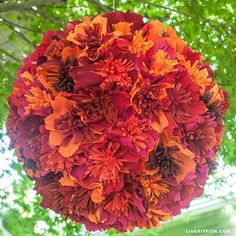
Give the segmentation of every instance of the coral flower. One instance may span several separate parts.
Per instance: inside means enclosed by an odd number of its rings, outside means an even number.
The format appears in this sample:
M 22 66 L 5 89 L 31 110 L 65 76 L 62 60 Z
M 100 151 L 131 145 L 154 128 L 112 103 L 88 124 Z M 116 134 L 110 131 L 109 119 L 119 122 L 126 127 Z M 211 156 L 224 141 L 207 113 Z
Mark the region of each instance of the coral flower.
M 44 90 L 43 90 L 39 87 L 31 87 L 29 91 L 25 94 L 26 99 L 28 103 L 28 106 L 25 107 L 25 113 L 28 114 L 29 114 L 30 111 L 38 111 L 42 109 L 44 109 L 50 106 L 51 100 L 52 100 L 51 95 Z
M 134 116 L 125 121 L 121 120 L 120 120 L 113 126 L 109 132 L 110 132 L 112 136 L 118 138 L 119 142 L 123 145 L 128 147 L 132 149 L 136 152 L 140 154 L 145 156 L 148 151 L 153 149 L 155 142 L 158 138 L 158 133 L 154 131 L 147 128 L 149 123 L 151 122 L 147 120 L 143 120 L 142 123 L 138 118 Z
M 139 56 L 146 53 L 154 44 L 154 42 L 150 40 L 149 41 L 145 35 L 145 31 L 144 33 L 143 30 L 138 30 L 140 31 L 136 31 L 133 36 L 132 43 L 129 47 L 130 51 L 138 56 Z
M 159 76 L 163 76 L 171 72 L 173 72 L 177 70 L 177 69 L 174 68 L 178 63 L 176 59 L 174 60 L 172 60 L 168 54 L 164 51 L 162 50 L 158 50 L 154 55 L 152 60 L 151 63 L 150 72 L 152 75 Z
M 134 71 L 134 63 L 133 61 L 128 59 L 123 56 L 118 58 L 115 58 L 113 54 L 109 52 L 109 56 L 106 59 L 99 62 L 95 63 L 98 74 L 102 76 L 104 79 L 102 83 L 100 85 L 101 88 L 107 88 L 110 84 L 115 84 L 121 87 L 126 87 L 130 88 L 132 85 L 132 79 L 130 76 L 130 72 Z
M 148 82 L 147 84 L 144 84 L 138 88 L 136 90 L 132 95 L 133 96 L 132 100 L 138 113 L 142 115 L 145 118 L 151 118 L 152 122 L 151 123 L 153 129 L 159 132 L 160 132 L 165 128 L 168 126 L 168 120 L 163 110 L 164 106 L 169 106 L 166 102 L 167 93 L 167 89 L 172 87 L 171 83 L 154 84 L 150 86 L 149 86 Z
M 162 178 L 160 175 L 156 174 L 152 175 L 148 175 L 140 177 L 138 177 L 138 181 L 140 182 L 143 187 L 144 191 L 144 193 L 150 200 L 150 202 L 157 202 L 159 198 L 165 197 L 166 193 L 169 191 L 168 186 L 168 185 L 162 182 Z
M 129 173 L 129 171 L 125 166 L 125 162 L 127 162 L 126 158 L 122 158 L 122 154 L 125 154 L 123 153 L 119 153 L 120 145 L 117 143 L 108 143 L 106 149 L 104 150 L 97 147 L 92 147 L 92 148 L 89 155 L 89 159 L 93 161 L 91 166 L 89 166 L 88 170 L 89 174 L 95 177 L 99 177 L 99 181 L 104 181 L 108 183 L 111 181 L 114 184 L 120 181 L 121 179 L 121 175 L 125 173 Z

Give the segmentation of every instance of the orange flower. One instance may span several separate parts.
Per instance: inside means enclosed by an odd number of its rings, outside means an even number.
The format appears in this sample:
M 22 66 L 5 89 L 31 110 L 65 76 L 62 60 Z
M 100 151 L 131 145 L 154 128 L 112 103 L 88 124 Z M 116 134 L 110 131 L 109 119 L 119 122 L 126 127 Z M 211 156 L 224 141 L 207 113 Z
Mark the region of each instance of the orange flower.
M 105 33 L 106 35 L 107 29 L 107 18 L 100 15 L 91 20 L 87 17 L 84 17 L 84 22 L 75 25 L 74 30 L 69 33 L 67 37 L 67 40 L 73 42 L 74 44 L 79 46 L 88 57 L 92 60 L 96 60 L 99 54 L 98 53 L 111 44 L 115 38 L 114 35 L 111 35 L 105 39 L 104 38 Z
M 148 210 L 147 215 L 149 219 L 147 222 L 147 227 L 150 228 L 156 227 L 159 228 L 161 227 L 160 222 L 162 221 L 166 221 L 172 218 L 171 213 L 167 213 L 160 209 L 156 209 L 156 207 L 155 203 L 150 203 L 148 206 Z
M 178 64 L 177 60 L 172 60 L 168 54 L 163 50 L 158 50 L 153 56 L 151 61 L 151 65 L 150 72 L 152 75 L 159 76 L 163 76 L 171 72 L 177 71 L 177 69 L 173 68 Z
M 38 67 L 37 68 L 38 79 L 46 89 L 49 89 L 55 96 L 59 94 L 57 93 L 61 91 L 68 92 L 73 92 L 74 90 L 74 82 L 73 80 L 68 73 L 68 68 L 67 64 L 64 64 L 59 62 L 55 60 L 45 62 Z M 73 59 L 71 63 L 77 65 L 77 61 L 76 59 L 72 57 L 72 59 Z M 66 59 L 69 54 L 67 51 L 64 56 Z
M 94 29 L 99 25 L 98 31 L 98 35 L 101 39 L 102 35 L 105 35 L 106 31 L 107 23 L 107 18 L 103 17 L 100 14 L 98 17 L 97 15 L 94 19 L 90 20 L 89 17 L 86 16 L 82 19 L 84 19 L 84 22 L 77 24 L 74 29 L 73 32 L 70 32 L 67 37 L 67 40 L 72 42 L 77 45 L 79 45 L 82 43 L 78 40 L 78 36 L 82 38 L 88 37 L 87 36 L 86 28 L 88 27 L 92 27 L 90 28 Z
M 133 116 L 126 120 L 127 121 L 120 120 L 107 132 L 111 133 L 114 137 L 118 138 L 120 143 L 125 146 L 131 148 L 136 152 L 145 157 L 146 157 L 146 153 L 150 150 L 152 150 L 158 137 L 158 133 L 149 128 L 148 127 L 150 123 L 148 120 L 144 120 L 141 122 L 137 117 Z
M 53 110 L 52 114 L 45 118 L 46 129 L 50 130 L 49 139 L 49 143 L 54 146 L 59 146 L 58 150 L 64 157 L 68 157 L 74 154 L 78 149 L 82 143 L 93 142 L 98 139 L 97 135 L 90 131 L 88 127 L 82 122 L 81 117 L 78 110 L 77 110 L 75 105 L 75 101 L 70 100 L 63 97 L 59 95 L 51 103 Z
M 213 79 L 208 76 L 208 72 L 206 68 L 202 69 L 199 69 L 199 61 L 195 61 L 193 65 L 192 65 L 190 61 L 188 61 L 184 63 L 184 64 L 188 71 L 193 82 L 199 85 L 201 94 L 203 94 L 205 90 L 206 86 L 208 86 L 211 82 L 212 80 Z
M 113 199 L 112 197 L 104 207 L 104 209 L 113 214 L 117 215 L 121 215 L 127 216 L 128 214 L 129 209 L 129 205 L 132 200 L 131 199 L 132 195 L 128 192 L 126 191 L 122 191 L 114 194 Z
M 131 28 L 131 26 L 134 24 L 131 22 L 132 23 L 128 22 L 120 22 L 116 24 L 113 24 L 114 32 L 114 34 L 120 36 L 120 37 L 123 36 L 128 36 L 132 35 Z
M 31 110 L 36 111 L 49 106 L 51 101 L 51 95 L 44 90 L 43 90 L 39 87 L 31 87 L 29 91 L 23 96 L 25 96 L 27 101 L 28 101 L 28 104 L 29 105 L 25 106 L 25 114 L 27 115 L 29 114 Z
M 151 202 L 157 202 L 159 198 L 160 198 L 164 197 L 167 192 L 169 191 L 168 187 L 169 186 L 161 181 L 162 179 L 160 175 L 156 174 L 154 175 L 146 175 L 137 178 L 138 180 L 141 184 L 144 190 L 144 193 L 147 198 Z M 149 173 L 151 172 L 147 172 L 147 174 Z
M 179 183 L 185 178 L 186 174 L 190 172 L 195 169 L 196 165 L 195 161 L 192 159 L 196 156 L 190 150 L 183 147 L 180 143 L 179 138 L 175 137 L 170 133 L 166 131 L 163 131 L 160 137 L 160 139 L 156 148 L 150 155 L 147 164 L 147 170 L 155 170 L 160 173 L 166 177 L 172 176 L 170 177 L 175 177 L 177 182 Z
M 166 39 L 171 46 L 172 44 L 172 47 L 176 49 L 177 53 L 182 53 L 185 46 L 186 46 L 186 42 L 183 41 L 180 37 L 176 35 L 176 32 L 172 27 L 168 26 L 166 28 L 166 33 L 165 33 L 167 37 L 166 38 Z
M 91 176 L 96 177 L 94 178 L 98 177 L 99 181 L 103 181 L 107 183 L 113 182 L 111 183 L 115 184 L 121 180 L 121 175 L 129 172 L 127 168 L 125 166 L 124 168 L 124 163 L 128 161 L 124 159 L 123 160 L 122 155 L 119 155 L 119 152 L 120 144 L 116 143 L 108 143 L 106 148 L 105 150 L 101 148 L 92 147 L 90 153 L 89 159 L 93 161 L 92 165 L 88 167 L 88 171 L 87 173 Z
M 133 95 L 132 102 L 133 102 L 138 113 L 142 115 L 143 117 L 152 119 L 152 123 L 151 125 L 153 129 L 160 133 L 164 128 L 168 126 L 168 120 L 162 108 L 163 105 L 162 102 L 167 96 L 167 89 L 172 87 L 174 86 L 168 83 L 163 83 L 161 84 L 154 84 L 150 86 L 147 84 L 136 85 L 136 88 L 132 89 L 132 97 Z
M 108 58 L 99 62 L 95 63 L 98 72 L 96 72 L 104 78 L 104 79 L 102 83 L 100 85 L 101 88 L 104 88 L 113 83 L 117 84 L 118 86 L 125 87 L 131 87 L 132 83 L 132 79 L 129 75 L 128 73 L 133 71 L 134 69 L 134 62 L 125 58 L 114 58 L 114 54 L 110 53 Z
M 143 30 L 137 30 L 139 31 L 135 31 L 132 41 L 132 45 L 129 46 L 129 50 L 133 53 L 134 53 L 138 56 L 139 56 L 146 53 L 154 44 L 154 42 L 150 40 L 148 40 L 146 36 L 142 35 L 144 34 Z
M 164 29 L 164 27 L 162 23 L 156 20 L 155 20 L 153 21 L 152 21 L 148 23 L 147 24 L 149 28 L 149 33 L 147 38 L 152 41 L 155 42 L 159 39 L 163 37 Z

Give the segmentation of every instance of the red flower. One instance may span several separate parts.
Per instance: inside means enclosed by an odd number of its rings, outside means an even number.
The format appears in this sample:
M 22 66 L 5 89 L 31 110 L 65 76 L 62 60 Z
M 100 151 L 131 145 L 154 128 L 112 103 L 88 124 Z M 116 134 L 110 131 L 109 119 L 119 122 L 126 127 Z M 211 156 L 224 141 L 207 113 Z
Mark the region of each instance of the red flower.
M 141 120 L 136 117 L 132 116 L 132 117 L 125 121 L 123 120 L 118 120 L 116 124 L 115 125 L 111 127 L 110 131 L 108 131 L 111 135 L 112 136 L 117 138 L 121 144 L 131 149 L 135 152 L 145 157 L 150 150 L 152 150 L 155 145 L 156 141 L 158 138 L 158 133 L 149 128 L 148 128 L 151 122 L 147 120 Z
M 151 86 L 151 84 L 147 82 L 142 84 L 140 88 L 139 87 L 138 82 L 135 86 L 132 92 L 132 99 L 134 104 L 137 111 L 142 117 L 151 119 L 151 124 L 153 129 L 159 132 L 163 131 L 162 130 L 168 126 L 168 120 L 165 113 L 163 112 L 164 107 L 168 106 L 168 100 L 166 100 L 167 96 L 167 89 L 172 87 L 173 86 L 169 83 L 162 83 L 152 84 Z
M 207 120 L 200 123 L 196 123 L 186 124 L 185 127 L 185 133 L 186 141 L 189 146 L 190 150 L 195 153 L 199 156 L 206 156 L 211 149 L 216 145 L 216 129 L 215 131 L 216 123 L 212 120 Z
M 129 11 L 125 13 L 117 12 L 103 14 L 90 19 L 86 17 L 81 21 L 77 20 L 70 23 L 64 31 L 49 31 L 44 34 L 42 43 L 24 61 L 24 66 L 19 69 L 12 93 L 8 99 L 10 110 L 6 126 L 7 132 L 11 139 L 10 147 L 16 149 L 16 154 L 26 173 L 35 183 L 35 189 L 42 197 L 41 205 L 86 226 L 88 230 L 105 230 L 112 227 L 120 231 L 132 230 L 136 227 L 145 228 L 160 227 L 160 222 L 169 220 L 172 216 L 180 213 L 181 208 L 188 207 L 191 200 L 202 194 L 202 187 L 205 183 L 209 173 L 216 167 L 216 153 L 220 148 L 224 128 L 223 117 L 228 107 L 227 96 L 213 79 L 214 75 L 209 63 L 205 63 L 201 53 L 193 51 L 176 33 L 174 29 L 157 21 L 144 23 L 142 16 Z
M 120 145 L 117 143 L 108 143 L 106 149 L 104 150 L 102 145 L 100 148 L 95 146 L 92 147 L 90 152 L 89 153 L 89 159 L 92 160 L 92 164 L 88 167 L 88 172 L 90 176 L 97 177 L 100 182 L 103 181 L 107 183 L 108 183 L 112 182 L 114 185 L 121 180 L 121 175 L 125 173 L 129 173 L 129 171 L 125 166 L 125 162 L 129 161 L 127 160 L 123 157 L 124 153 L 119 151 Z
M 201 116 L 204 112 L 205 111 L 205 107 L 204 103 L 200 101 L 199 96 L 199 87 L 190 80 L 185 72 L 183 72 L 178 76 L 182 76 L 177 80 L 176 79 L 176 84 L 173 88 L 169 88 L 167 91 L 168 96 L 171 102 L 170 106 L 168 108 L 169 112 L 173 114 L 174 120 L 178 123 L 183 123 L 194 122 L 199 121 Z

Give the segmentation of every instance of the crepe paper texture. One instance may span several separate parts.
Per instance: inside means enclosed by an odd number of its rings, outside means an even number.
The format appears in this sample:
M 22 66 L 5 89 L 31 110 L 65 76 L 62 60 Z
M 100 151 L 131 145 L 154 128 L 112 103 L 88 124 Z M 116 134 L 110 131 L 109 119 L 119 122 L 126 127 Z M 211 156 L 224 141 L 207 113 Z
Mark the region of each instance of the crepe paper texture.
M 76 20 L 70 23 L 64 31 L 49 31 L 45 33 L 41 44 L 35 48 L 34 52 L 24 59 L 24 65 L 19 69 L 12 93 L 8 99 L 10 110 L 6 125 L 8 134 L 11 139 L 11 147 L 15 148 L 18 159 L 22 164 L 26 173 L 35 183 L 35 189 L 42 197 L 41 205 L 77 222 L 84 224 L 89 231 L 104 230 L 112 227 L 121 232 L 132 231 L 134 227 L 145 228 L 160 227 L 160 221 L 166 221 L 179 214 L 182 208 L 187 208 L 192 199 L 203 194 L 203 187 L 211 171 L 216 168 L 216 154 L 219 149 L 223 133 L 223 117 L 228 107 L 227 95 L 217 84 L 209 62 L 205 62 L 200 52 L 193 51 L 176 33 L 174 29 L 158 21 L 144 22 L 142 16 L 129 11 L 125 13 L 117 12 L 102 14 L 92 18 L 84 17 L 83 21 Z

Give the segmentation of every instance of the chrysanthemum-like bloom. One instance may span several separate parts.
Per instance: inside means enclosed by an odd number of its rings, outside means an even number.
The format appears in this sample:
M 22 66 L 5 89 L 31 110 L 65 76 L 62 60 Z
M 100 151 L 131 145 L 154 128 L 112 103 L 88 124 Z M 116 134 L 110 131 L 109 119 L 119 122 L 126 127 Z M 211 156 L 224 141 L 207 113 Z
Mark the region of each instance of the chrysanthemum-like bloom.
M 223 118 L 228 107 L 227 95 L 215 81 L 209 62 L 204 63 L 204 59 L 200 52 L 193 51 L 176 33 L 174 29 L 157 21 L 144 23 L 142 16 L 128 11 L 102 14 L 93 18 L 84 17 L 82 21 L 76 20 L 71 22 L 64 31 L 49 31 L 44 34 L 42 42 L 24 61 L 24 65 L 19 69 L 12 93 L 8 98 L 10 110 L 6 125 L 11 141 L 10 146 L 16 150 L 16 154 L 26 173 L 35 183 L 35 189 L 42 197 L 41 206 L 52 210 L 79 223 L 85 224 L 87 229 L 93 231 L 114 228 L 121 232 L 132 230 L 136 227 L 143 228 L 160 227 L 161 221 L 166 221 L 179 214 L 182 208 L 188 208 L 192 199 L 201 195 L 209 173 L 217 166 L 215 154 L 219 151 L 224 129 Z

